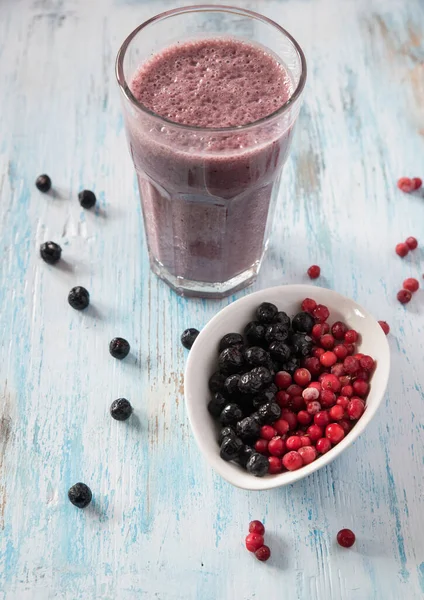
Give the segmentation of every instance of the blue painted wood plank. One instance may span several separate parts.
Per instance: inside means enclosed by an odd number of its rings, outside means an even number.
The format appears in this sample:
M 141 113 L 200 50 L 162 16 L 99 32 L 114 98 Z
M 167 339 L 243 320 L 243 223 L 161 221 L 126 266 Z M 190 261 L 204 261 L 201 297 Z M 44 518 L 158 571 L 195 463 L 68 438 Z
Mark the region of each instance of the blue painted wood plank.
M 309 62 L 309 80 L 292 154 L 287 165 L 269 253 L 254 290 L 279 283 L 306 282 L 306 269 L 312 262 L 322 265 L 321 283 L 352 297 L 392 326 L 393 368 L 384 406 L 364 435 L 337 462 L 289 488 L 256 494 L 234 489 L 211 472 L 198 453 L 188 425 L 183 402 L 184 352 L 177 340 L 186 326 L 202 327 L 217 310 L 247 291 L 222 301 L 182 300 L 150 274 L 134 175 L 125 142 L 119 97 L 113 74 L 114 57 L 121 41 L 138 23 L 160 11 L 184 3 L 161 0 L 70 0 L 5 1 L 0 9 L 0 224 L 2 256 L 0 275 L 0 599 L 197 599 L 275 597 L 346 600 L 420 598 L 424 595 L 423 502 L 423 291 L 404 309 L 394 298 L 405 276 L 422 276 L 423 252 L 419 249 L 402 261 L 394 255 L 394 245 L 411 234 L 423 240 L 424 197 L 401 194 L 394 183 L 400 175 L 423 175 L 424 127 L 424 52 L 422 30 L 424 7 L 420 1 L 384 0 L 251 0 L 244 4 L 277 20 L 300 41 Z M 250 518 L 264 519 L 274 558 L 266 565 L 255 562 L 242 546 Z M 81 479 L 92 487 L 95 501 L 85 512 L 75 510 L 66 499 L 67 487 Z M 54 269 L 38 258 L 38 244 L 51 237 L 63 246 L 64 264 Z M 136 418 L 125 424 L 112 421 L 107 412 L 112 399 L 126 395 L 134 405 Z M 93 304 L 83 315 L 71 310 L 66 300 L 68 290 L 79 283 L 89 288 Z M 129 338 L 133 352 L 119 364 L 108 354 L 108 341 L 117 334 Z M 334 544 L 335 533 L 345 525 L 357 532 L 357 546 L 347 553 Z M 76 194 L 84 187 L 95 189 L 100 203 L 93 213 L 80 210 Z M 32 184 L 39 172 L 51 174 L 57 195 L 41 195 Z

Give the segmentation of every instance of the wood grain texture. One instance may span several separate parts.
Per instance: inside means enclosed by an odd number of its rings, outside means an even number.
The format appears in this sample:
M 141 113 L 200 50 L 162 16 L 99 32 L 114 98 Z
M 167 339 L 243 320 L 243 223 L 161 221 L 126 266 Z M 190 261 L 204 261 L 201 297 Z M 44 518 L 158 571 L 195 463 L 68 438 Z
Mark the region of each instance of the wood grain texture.
M 284 186 L 267 259 L 254 290 L 276 284 L 306 281 L 305 270 L 312 262 L 322 265 L 321 283 L 351 297 L 391 325 L 392 373 L 384 405 L 366 433 L 335 463 L 291 487 L 258 494 L 235 489 L 215 475 L 199 455 L 189 429 L 183 402 L 184 353 L 178 338 L 185 326 L 202 327 L 217 310 L 231 301 L 182 300 L 150 274 L 133 169 L 127 152 L 113 62 L 120 42 L 138 23 L 165 9 L 185 3 L 167 0 L 2 0 L 0 7 L 0 224 L 2 256 L 0 278 L 0 600 L 233 599 L 275 598 L 319 600 L 417 599 L 424 597 L 423 368 L 423 291 L 404 309 L 394 297 L 406 275 L 421 277 L 424 265 L 422 248 L 400 261 L 393 252 L 394 244 L 413 234 L 423 242 L 424 196 L 401 194 L 394 183 L 400 175 L 423 175 L 424 135 L 424 6 L 421 0 L 239 0 L 238 4 L 263 12 L 285 26 L 304 47 L 309 66 L 309 81 L 292 154 L 284 173 Z M 250 518 L 264 519 L 273 559 L 260 565 L 242 547 Z M 80 479 L 91 486 L 95 501 L 86 511 L 77 511 L 66 498 L 68 487 Z M 67 306 L 67 291 L 77 283 L 89 288 L 93 304 L 81 315 Z M 64 262 L 54 269 L 40 261 L 38 245 L 49 238 L 62 244 Z M 128 423 L 114 422 L 107 413 L 112 399 L 128 396 L 137 413 Z M 133 353 L 122 364 L 109 357 L 108 341 L 117 334 L 130 339 Z M 95 189 L 100 201 L 94 213 L 81 210 L 75 196 L 84 187 Z M 351 526 L 359 542 L 350 552 L 333 543 L 337 530 Z M 42 196 L 33 185 L 39 172 L 50 173 L 56 193 Z

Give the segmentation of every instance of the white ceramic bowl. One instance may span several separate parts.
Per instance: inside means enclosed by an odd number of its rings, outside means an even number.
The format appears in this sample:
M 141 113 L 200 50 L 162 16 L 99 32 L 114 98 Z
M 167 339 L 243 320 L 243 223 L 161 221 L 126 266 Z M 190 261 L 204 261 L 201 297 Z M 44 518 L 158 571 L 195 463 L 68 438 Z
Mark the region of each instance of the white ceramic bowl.
M 201 451 L 214 470 L 230 483 L 241 488 L 251 490 L 264 490 L 290 484 L 305 477 L 328 464 L 349 447 L 364 430 L 375 414 L 382 400 L 387 384 L 390 366 L 390 357 L 389 346 L 385 335 L 379 324 L 371 315 L 355 302 L 331 290 L 307 285 L 286 285 L 262 290 L 244 297 L 227 306 L 211 319 L 198 336 L 189 354 L 186 367 L 184 384 L 186 405 L 190 422 L 194 436 Z M 348 435 L 327 453 L 299 470 L 258 478 L 250 474 L 235 462 L 227 462 L 220 458 L 217 440 L 219 425 L 211 416 L 206 408 L 211 395 L 208 386 L 208 379 L 217 368 L 218 344 L 223 335 L 230 332 L 242 332 L 246 324 L 253 319 L 256 306 L 265 301 L 269 301 L 292 316 L 301 310 L 300 305 L 305 297 L 313 298 L 319 303 L 326 305 L 330 311 L 330 324 L 340 319 L 361 334 L 361 343 L 357 346 L 362 353 L 371 355 L 378 362 L 373 376 L 364 414 Z

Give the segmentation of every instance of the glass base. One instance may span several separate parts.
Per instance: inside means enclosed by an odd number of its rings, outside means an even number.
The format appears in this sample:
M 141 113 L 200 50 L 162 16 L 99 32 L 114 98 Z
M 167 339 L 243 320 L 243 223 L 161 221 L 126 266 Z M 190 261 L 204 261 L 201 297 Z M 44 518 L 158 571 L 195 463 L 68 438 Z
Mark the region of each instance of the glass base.
M 151 268 L 154 273 L 171 287 L 178 295 L 186 297 L 196 297 L 216 299 L 221 299 L 250 285 L 254 282 L 258 274 L 262 261 L 258 261 L 249 269 L 241 273 L 227 281 L 219 283 L 208 283 L 185 279 L 181 277 L 177 277 L 173 275 L 158 261 L 154 259 L 151 262 Z

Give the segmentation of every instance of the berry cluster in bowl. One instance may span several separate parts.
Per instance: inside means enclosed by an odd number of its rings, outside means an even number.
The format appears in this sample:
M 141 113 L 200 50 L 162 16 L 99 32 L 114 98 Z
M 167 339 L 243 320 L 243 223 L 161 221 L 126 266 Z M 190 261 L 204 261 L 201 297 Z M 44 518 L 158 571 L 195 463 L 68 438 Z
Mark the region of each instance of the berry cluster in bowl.
M 314 461 L 318 456 L 326 453 L 346 436 L 365 411 L 371 376 L 375 368 L 374 358 L 355 351 L 360 334 L 341 321 L 329 325 L 329 308 L 307 297 L 298 308 L 302 310 L 291 318 L 271 303 L 265 302 L 257 307 L 253 320 L 246 324 L 244 334 L 230 333 L 223 336 L 218 345 L 217 371 L 209 378 L 209 388 L 213 395 L 208 404 L 208 410 L 221 426 L 218 439 L 221 459 L 228 461 L 236 461 L 252 475 L 261 476 L 296 470 Z

